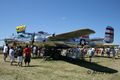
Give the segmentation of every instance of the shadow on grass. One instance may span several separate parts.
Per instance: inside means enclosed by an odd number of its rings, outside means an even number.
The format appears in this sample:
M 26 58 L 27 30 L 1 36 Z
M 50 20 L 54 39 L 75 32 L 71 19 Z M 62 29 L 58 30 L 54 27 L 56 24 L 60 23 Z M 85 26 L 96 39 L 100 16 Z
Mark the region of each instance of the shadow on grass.
M 97 57 L 100 58 L 98 57 L 103 58 L 114 58 L 112 56 L 108 57 L 109 56 L 101 56 L 97 55 L 93 57 Z M 116 57 L 115 59 L 120 59 L 120 57 Z
M 11 61 L 4 61 L 8 63 Z
M 117 73 L 118 71 L 114 69 L 109 68 L 98 64 L 97 63 L 93 63 L 86 61 L 82 60 L 78 60 L 70 58 L 63 57 L 60 59 L 69 63 L 71 63 L 75 65 L 76 65 L 87 68 L 88 69 L 90 69 L 94 71 L 106 73 L 112 73 L 110 74 L 114 73 Z
M 21 66 L 24 67 L 40 67 L 40 65 L 30 65 L 28 66 Z

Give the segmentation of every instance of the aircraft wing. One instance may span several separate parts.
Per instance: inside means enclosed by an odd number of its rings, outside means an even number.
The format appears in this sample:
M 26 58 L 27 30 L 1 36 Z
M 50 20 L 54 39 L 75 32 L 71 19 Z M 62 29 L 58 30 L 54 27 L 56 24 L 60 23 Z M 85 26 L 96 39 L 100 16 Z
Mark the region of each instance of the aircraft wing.
M 69 48 L 77 45 L 67 44 L 62 41 L 48 41 L 46 42 L 35 42 L 34 45 L 41 47 L 46 47 L 46 48 L 48 47 L 51 48 L 49 47 L 62 49 Z
M 56 35 L 48 38 L 50 39 L 48 40 L 55 40 L 53 41 L 57 40 L 62 41 L 67 40 L 73 38 L 77 38 L 83 35 L 87 35 L 95 33 L 95 31 L 90 29 L 80 29 L 78 30 L 69 32 L 61 34 Z

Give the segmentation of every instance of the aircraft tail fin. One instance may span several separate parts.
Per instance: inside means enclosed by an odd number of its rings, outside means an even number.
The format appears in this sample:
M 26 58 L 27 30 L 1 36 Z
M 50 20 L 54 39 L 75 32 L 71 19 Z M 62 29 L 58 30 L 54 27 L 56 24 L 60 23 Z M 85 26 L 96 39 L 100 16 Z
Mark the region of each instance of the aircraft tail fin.
M 105 37 L 104 41 L 107 43 L 113 43 L 114 39 L 114 28 L 110 26 L 107 26 L 106 29 L 105 33 Z

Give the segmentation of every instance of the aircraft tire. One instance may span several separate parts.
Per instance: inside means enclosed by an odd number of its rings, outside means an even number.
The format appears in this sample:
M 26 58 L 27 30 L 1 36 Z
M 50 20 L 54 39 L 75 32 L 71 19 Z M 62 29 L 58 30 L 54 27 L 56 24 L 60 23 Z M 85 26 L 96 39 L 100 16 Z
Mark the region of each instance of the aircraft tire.
M 54 61 L 55 60 L 59 60 L 60 58 L 60 54 L 58 53 L 54 53 L 52 57 Z

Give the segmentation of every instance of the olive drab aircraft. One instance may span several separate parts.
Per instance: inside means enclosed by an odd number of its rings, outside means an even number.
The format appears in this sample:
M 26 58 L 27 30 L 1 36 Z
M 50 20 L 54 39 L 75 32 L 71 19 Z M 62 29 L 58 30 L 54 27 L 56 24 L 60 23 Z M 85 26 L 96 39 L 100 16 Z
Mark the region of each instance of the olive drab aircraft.
M 85 29 L 81 29 L 69 32 L 58 34 L 50 34 L 46 32 L 42 31 L 38 31 L 37 33 L 33 32 L 35 33 L 30 33 L 26 32 L 26 26 L 24 25 L 19 25 L 21 26 L 17 26 L 16 29 L 17 35 L 13 35 L 9 38 L 7 38 L 6 37 L 5 42 L 9 43 L 14 42 L 19 42 L 30 43 L 28 42 L 35 43 L 44 43 L 42 42 L 46 43 L 45 42 L 49 43 L 50 41 L 50 43 L 63 44 L 79 45 L 84 46 L 84 45 L 95 46 L 102 43 L 102 44 L 105 43 L 112 43 L 114 40 L 114 28 L 110 27 L 112 26 L 107 26 L 105 32 L 105 36 L 104 38 L 90 39 L 89 36 L 90 34 L 94 34 L 95 32 L 96 31 L 87 28 Z
M 30 43 L 28 42 L 36 43 L 36 42 L 38 43 L 47 42 L 59 44 L 59 43 L 62 44 L 73 44 L 71 45 L 75 44 L 84 45 L 88 44 L 89 40 L 89 37 L 87 37 L 91 34 L 94 34 L 95 32 L 96 31 L 87 28 L 85 29 L 81 29 L 73 31 L 60 34 L 50 34 L 46 32 L 42 31 L 38 31 L 37 33 L 29 33 L 25 31 L 26 27 L 25 25 L 19 25 L 21 26 L 17 26 L 16 29 L 17 35 L 13 35 L 9 38 L 7 38 L 6 37 L 5 42 L 9 43 L 14 42 L 21 42 Z
M 103 38 L 90 39 L 89 36 L 90 35 L 95 33 L 95 31 L 87 28 L 85 29 L 81 29 L 69 32 L 58 34 L 50 34 L 46 32 L 42 31 L 39 31 L 35 33 L 34 31 L 34 33 L 30 33 L 26 32 L 26 26 L 24 25 L 19 25 L 21 26 L 17 26 L 16 29 L 17 35 L 12 35 L 11 37 L 4 39 L 5 43 L 10 44 L 12 43 L 12 46 L 14 42 L 14 45 L 19 44 L 17 45 L 21 44 L 20 45 L 24 44 L 25 46 L 25 42 L 27 44 L 35 45 L 41 47 L 41 46 L 44 47 L 48 47 L 48 46 L 52 48 L 62 49 L 74 47 L 79 46 L 81 47 L 86 46 L 93 47 L 104 46 L 104 43 L 109 43 L 107 44 L 113 43 L 114 39 L 114 28 L 110 27 L 112 26 L 107 26 L 105 30 L 105 37 Z M 54 58 L 56 59 L 60 58 L 57 56 L 62 55 L 57 53 L 55 55 L 54 53 Z M 72 57 L 71 58 L 77 54 L 75 54 L 71 56 L 68 57 Z M 77 56 L 76 59 L 78 58 Z

